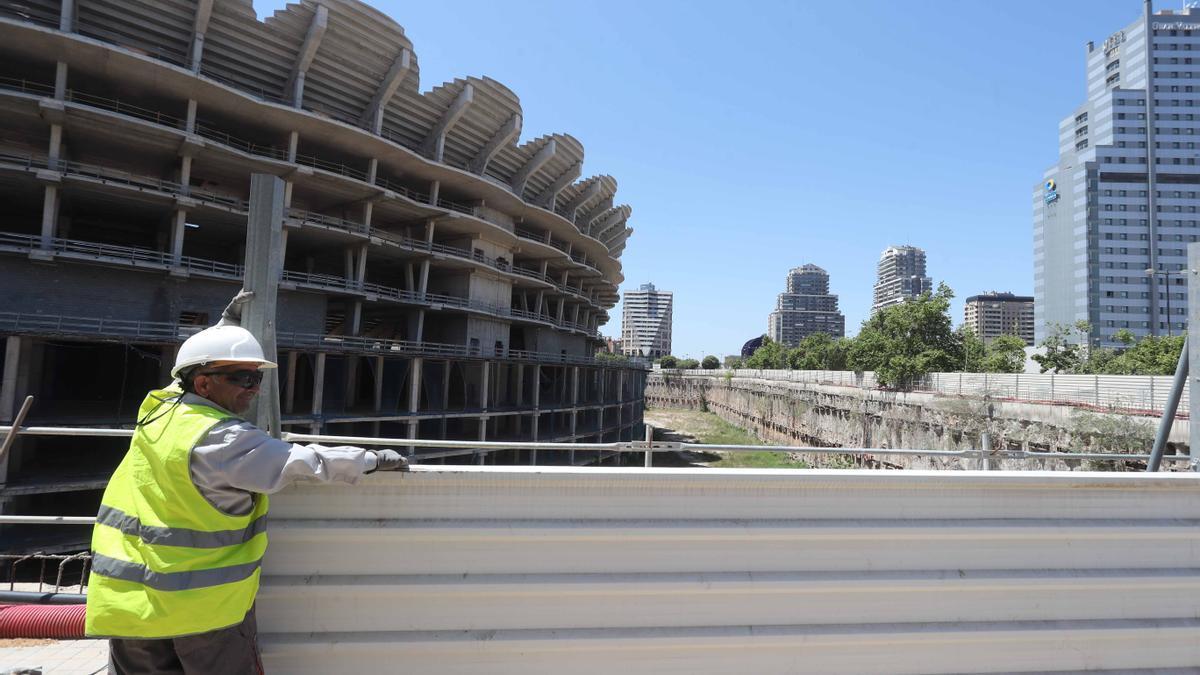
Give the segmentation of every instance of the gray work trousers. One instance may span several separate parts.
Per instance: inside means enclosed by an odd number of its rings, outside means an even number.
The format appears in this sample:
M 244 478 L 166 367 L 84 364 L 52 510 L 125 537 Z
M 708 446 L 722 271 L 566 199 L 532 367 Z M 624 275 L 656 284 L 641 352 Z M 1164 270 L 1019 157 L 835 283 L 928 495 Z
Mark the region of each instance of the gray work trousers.
M 258 649 L 255 612 L 253 606 L 240 624 L 223 629 L 185 637 L 158 639 L 110 639 L 110 656 L 109 667 L 111 675 L 263 675 L 263 669 Z

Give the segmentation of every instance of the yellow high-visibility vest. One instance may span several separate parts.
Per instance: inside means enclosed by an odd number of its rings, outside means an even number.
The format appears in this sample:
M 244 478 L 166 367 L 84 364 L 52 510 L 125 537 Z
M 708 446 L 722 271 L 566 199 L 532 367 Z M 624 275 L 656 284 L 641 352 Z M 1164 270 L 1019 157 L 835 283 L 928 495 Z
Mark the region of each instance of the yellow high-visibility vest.
M 105 490 L 92 539 L 93 563 L 88 586 L 85 631 L 90 637 L 165 638 L 203 633 L 239 624 L 253 604 L 259 584 L 261 560 L 268 544 L 265 528 L 268 499 L 265 494 L 257 495 L 250 515 L 232 516 L 217 509 L 202 495 L 191 479 L 189 462 L 192 447 L 217 424 L 234 416 L 215 407 L 182 403 L 180 390 L 152 390 L 138 410 L 139 424 L 128 451 Z

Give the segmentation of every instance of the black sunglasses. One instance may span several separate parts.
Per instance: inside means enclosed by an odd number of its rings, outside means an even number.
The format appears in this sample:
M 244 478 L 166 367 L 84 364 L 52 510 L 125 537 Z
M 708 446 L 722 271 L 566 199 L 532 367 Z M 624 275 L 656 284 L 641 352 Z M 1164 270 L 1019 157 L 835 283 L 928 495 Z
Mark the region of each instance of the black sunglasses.
M 227 382 L 238 386 L 245 389 L 249 389 L 261 384 L 264 374 L 261 370 L 257 370 L 243 369 L 245 370 L 227 371 L 205 371 L 198 374 L 210 376 L 219 376 Z

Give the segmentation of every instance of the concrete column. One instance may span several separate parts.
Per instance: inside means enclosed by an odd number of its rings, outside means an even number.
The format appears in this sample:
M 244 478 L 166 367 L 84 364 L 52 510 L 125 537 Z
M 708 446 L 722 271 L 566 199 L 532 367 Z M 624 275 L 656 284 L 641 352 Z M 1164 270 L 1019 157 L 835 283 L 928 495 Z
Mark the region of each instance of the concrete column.
M 379 413 L 382 411 L 383 403 L 383 386 L 384 368 L 385 362 L 383 356 L 376 356 L 373 363 L 374 381 L 374 393 L 373 408 L 374 412 Z
M 425 259 L 422 264 L 418 289 L 418 293 L 422 295 L 422 296 L 427 293 L 430 268 L 430 261 Z
M 288 143 L 287 158 L 288 162 L 294 164 L 298 154 L 298 144 L 299 136 L 297 131 L 291 131 L 289 134 Z M 292 203 L 293 187 L 293 180 L 287 180 L 285 184 L 284 202 L 285 208 L 290 208 Z
M 185 132 L 191 134 L 195 132 L 198 105 L 196 99 L 189 99 L 187 105 L 187 110 L 185 120 Z
M 59 206 L 58 185 L 46 185 L 44 195 L 40 245 L 42 249 L 48 250 L 52 248 L 52 241 L 56 233 L 56 223 Z
M 55 89 L 54 98 L 58 100 L 64 100 L 67 92 L 68 74 L 68 67 L 65 62 L 59 61 L 56 63 L 55 84 Z
M 189 155 L 183 155 L 181 159 L 180 170 L 180 175 L 179 182 L 181 186 L 181 192 L 184 194 L 190 194 L 190 176 L 192 169 L 193 158 Z
M 296 373 L 298 365 L 299 355 L 299 351 L 291 351 L 288 355 L 286 367 L 285 387 L 284 388 L 285 397 L 284 412 L 291 415 L 294 411 L 295 395 Z
M 480 383 L 480 392 L 479 405 L 481 411 L 486 411 L 488 407 L 491 363 L 487 361 L 481 362 Z
M 320 416 L 323 411 L 323 394 L 325 374 L 326 353 L 316 353 L 314 368 L 313 383 L 312 404 L 311 413 L 315 416 Z
M 419 309 L 417 316 L 416 329 L 414 333 L 413 340 L 416 342 L 423 342 L 423 331 L 425 315 L 425 309 Z
M 406 290 L 415 291 L 416 287 L 413 265 L 407 262 L 404 266 L 405 281 L 406 283 Z
M 429 204 L 436 206 L 439 200 L 440 186 L 440 181 L 431 181 L 429 192 Z
M 73 32 L 75 23 L 76 5 L 75 0 L 62 0 L 61 6 L 59 30 L 63 32 Z
M 355 279 L 360 284 L 365 282 L 365 277 L 367 256 L 369 248 L 369 244 L 362 244 L 359 249 L 357 259 L 357 266 L 355 272 Z
M 535 313 L 541 317 L 544 304 L 544 291 L 539 290 L 537 294 Z
M 559 298 L 558 304 L 557 315 L 557 320 L 560 324 L 563 320 L 564 316 L 565 302 L 565 298 Z
M 524 392 L 523 390 L 525 365 L 518 363 L 516 366 L 517 377 L 516 375 L 516 404 L 519 408 L 523 405 L 524 399 Z
M 170 242 L 171 264 L 175 266 L 179 266 L 181 261 L 186 230 L 187 211 L 180 209 L 176 209 L 170 232 Z
M 408 399 L 408 412 L 415 413 L 419 412 L 421 385 L 423 374 L 423 357 L 412 358 L 410 365 L 409 392 Z
M 577 433 L 577 410 L 579 395 L 579 367 L 576 366 L 571 368 L 571 388 L 570 399 L 572 407 L 570 417 L 570 433 L 573 438 Z
M 22 354 L 23 340 L 29 340 L 16 335 L 6 336 L 5 343 L 4 369 L 3 378 L 0 382 L 0 423 L 9 424 L 14 420 L 17 410 L 17 402 L 23 392 L 18 391 L 19 380 L 18 375 L 23 369 L 28 367 L 21 358 Z
M 283 219 L 283 180 L 273 175 L 254 173 L 251 177 L 250 194 L 244 263 L 245 269 L 243 288 L 255 294 L 243 310 L 242 325 L 258 339 L 268 360 L 277 361 L 276 339 L 277 295 L 282 266 L 280 247 Z M 246 418 L 278 438 L 282 432 L 279 393 L 279 374 L 274 369 L 266 371 L 259 396 L 246 413 Z
M 50 127 L 50 136 L 48 150 L 48 164 L 51 169 L 58 169 L 58 162 L 61 158 L 63 129 L 61 124 L 52 124 Z

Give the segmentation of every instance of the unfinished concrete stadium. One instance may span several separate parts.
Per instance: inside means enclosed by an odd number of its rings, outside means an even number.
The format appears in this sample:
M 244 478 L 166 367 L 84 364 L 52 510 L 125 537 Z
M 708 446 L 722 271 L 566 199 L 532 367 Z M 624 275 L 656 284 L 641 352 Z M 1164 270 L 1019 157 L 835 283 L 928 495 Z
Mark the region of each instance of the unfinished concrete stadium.
M 129 425 L 144 391 L 165 381 L 180 341 L 214 321 L 243 278 L 251 174 L 280 176 L 286 183 L 277 333 L 284 429 L 317 433 L 456 440 L 617 441 L 640 437 L 645 372 L 639 364 L 598 362 L 592 357 L 622 279 L 620 257 L 630 233 L 630 207 L 615 204 L 616 181 L 608 176 L 582 177 L 583 146 L 568 134 L 554 134 L 519 143 L 523 115 L 516 94 L 489 77 L 457 79 L 420 93 L 417 56 L 402 27 L 371 7 L 352 0 L 304 0 L 259 21 L 249 0 L 30 0 L 0 5 L 0 200 L 7 214 L 0 232 L 0 334 L 6 338 L 0 381 L 0 424 L 12 421 L 26 394 L 36 398 L 27 423 Z M 94 513 L 98 493 L 127 446 L 123 439 L 21 438 L 0 469 L 6 512 Z M 474 458 L 491 463 L 527 463 L 531 458 L 516 450 Z M 568 461 L 543 454 L 541 462 Z

